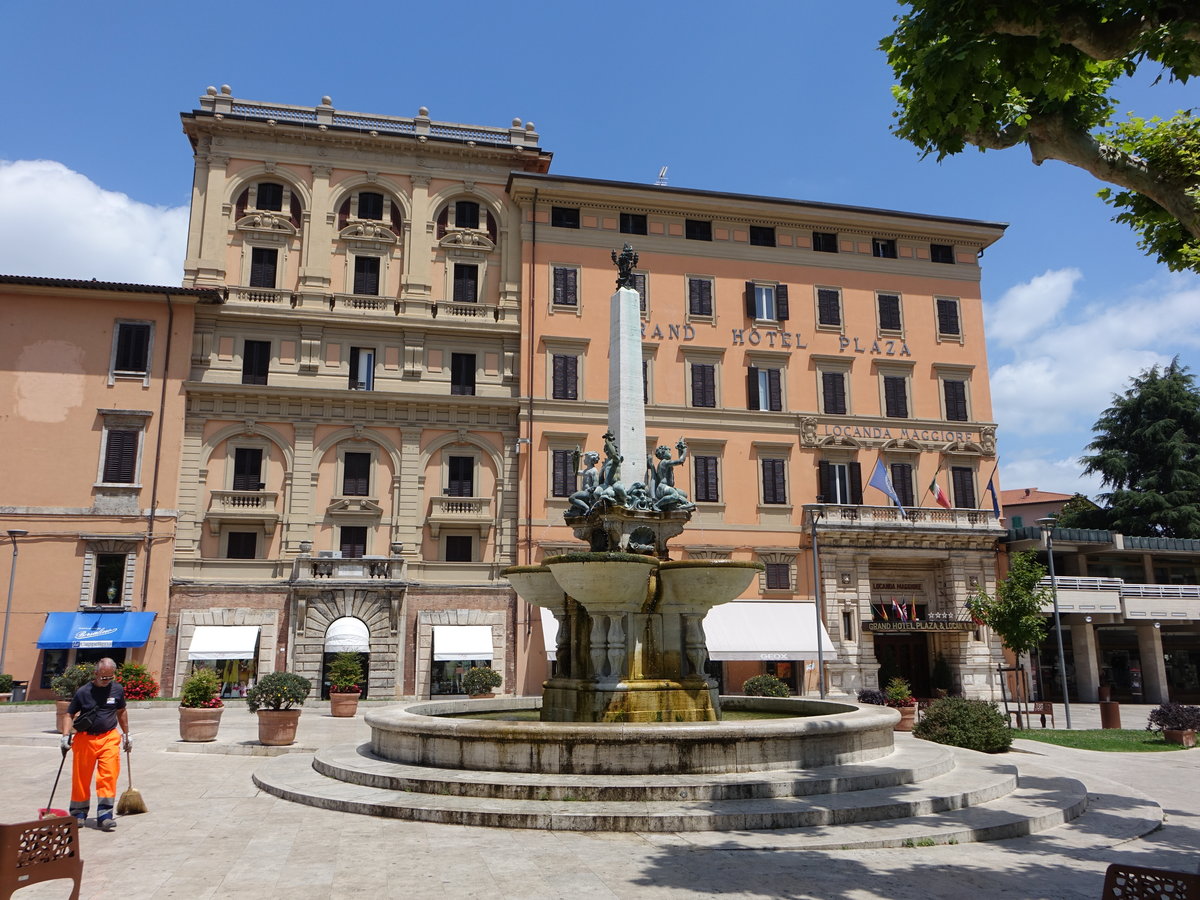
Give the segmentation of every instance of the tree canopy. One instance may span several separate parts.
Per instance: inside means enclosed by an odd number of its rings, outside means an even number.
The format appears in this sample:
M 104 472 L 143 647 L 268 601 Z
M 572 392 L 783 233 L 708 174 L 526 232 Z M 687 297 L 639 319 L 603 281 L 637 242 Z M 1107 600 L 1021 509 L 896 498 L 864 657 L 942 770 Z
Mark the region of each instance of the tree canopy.
M 999 583 L 994 597 L 979 588 L 966 604 L 973 615 L 996 632 L 1004 646 L 1019 656 L 1039 647 L 1049 628 L 1041 608 L 1050 600 L 1050 588 L 1038 586 L 1048 571 L 1037 560 L 1036 551 L 1028 550 L 1011 555 L 1008 574 Z
M 1114 396 L 1112 406 L 1105 410 L 1092 428 L 1096 437 L 1086 448 L 1092 452 L 1081 459 L 1086 473 L 1099 475 L 1109 491 L 1099 495 L 1102 506 L 1089 510 L 1081 505 L 1063 512 L 1058 521 L 1060 526 L 1098 528 L 1134 535 L 1200 539 L 1200 393 L 1189 370 L 1175 359 L 1161 370 L 1155 366 L 1133 379 L 1126 393 Z
M 1114 186 L 1098 194 L 1118 211 L 1114 219 L 1130 226 L 1139 236 L 1139 247 L 1174 270 L 1200 270 L 1200 121 L 1190 109 L 1166 118 L 1119 117 L 1113 88 L 1118 79 L 1150 68 L 1159 77 L 1183 82 L 1200 73 L 1200 3 L 1094 0 L 1009 0 L 912 0 L 896 19 L 897 29 L 880 43 L 900 83 L 892 89 L 898 104 L 894 133 L 939 159 L 962 152 L 968 143 L 984 151 L 1026 144 L 1036 165 L 1053 158 L 1083 169 Z

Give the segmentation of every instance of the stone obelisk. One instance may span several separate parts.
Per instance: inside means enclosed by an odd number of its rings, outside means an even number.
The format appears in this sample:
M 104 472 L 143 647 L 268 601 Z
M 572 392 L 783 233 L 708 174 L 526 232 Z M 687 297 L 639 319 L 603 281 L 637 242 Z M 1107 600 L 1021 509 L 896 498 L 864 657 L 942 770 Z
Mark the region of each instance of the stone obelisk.
M 620 472 L 620 479 L 627 489 L 635 483 L 646 481 L 646 437 L 644 397 L 642 379 L 642 349 L 640 295 L 632 286 L 632 270 L 639 258 L 627 242 L 619 256 L 614 250 L 612 257 L 618 268 L 617 289 L 610 299 L 609 387 L 609 427 L 624 458 Z

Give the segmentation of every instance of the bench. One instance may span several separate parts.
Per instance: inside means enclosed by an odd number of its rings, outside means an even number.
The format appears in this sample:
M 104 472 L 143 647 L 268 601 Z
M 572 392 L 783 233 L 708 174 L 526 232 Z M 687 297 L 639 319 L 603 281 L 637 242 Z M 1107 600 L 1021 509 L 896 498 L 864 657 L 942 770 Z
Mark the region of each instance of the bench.
M 78 900 L 80 892 L 83 864 L 79 851 L 78 824 L 72 815 L 10 824 L 0 824 L 0 900 L 9 900 L 16 891 L 31 884 L 69 877 L 74 882 L 70 900 Z
M 1029 702 L 1028 707 L 1030 721 L 1028 727 L 1032 727 L 1032 720 L 1034 716 L 1040 715 L 1042 728 L 1046 728 L 1046 716 L 1050 718 L 1051 727 L 1056 728 L 1053 705 L 1050 701 Z M 1023 709 L 1019 707 L 1008 711 L 1009 718 L 1015 716 L 1017 720 L 1017 728 L 1027 727 L 1022 724 Z
M 1163 897 L 1169 897 L 1173 900 L 1200 900 L 1200 874 L 1173 871 L 1114 863 L 1107 868 L 1101 900 L 1158 900 Z

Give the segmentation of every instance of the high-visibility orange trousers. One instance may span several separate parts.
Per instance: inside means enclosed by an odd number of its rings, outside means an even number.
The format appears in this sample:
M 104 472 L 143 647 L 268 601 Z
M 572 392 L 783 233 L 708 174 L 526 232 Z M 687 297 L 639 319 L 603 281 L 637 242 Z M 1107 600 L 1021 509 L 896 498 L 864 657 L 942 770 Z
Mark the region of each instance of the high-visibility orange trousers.
M 115 728 L 104 734 L 96 735 L 81 732 L 75 734 L 72 740 L 73 758 L 73 771 L 70 813 L 78 818 L 86 818 L 89 810 L 92 778 L 94 772 L 97 797 L 97 821 L 113 817 L 120 764 L 121 730 Z

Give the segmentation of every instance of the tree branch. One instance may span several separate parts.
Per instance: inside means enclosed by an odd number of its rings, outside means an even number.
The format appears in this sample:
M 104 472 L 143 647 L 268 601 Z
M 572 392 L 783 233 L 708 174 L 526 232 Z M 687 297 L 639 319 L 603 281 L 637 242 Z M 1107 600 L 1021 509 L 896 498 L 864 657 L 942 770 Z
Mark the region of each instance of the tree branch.
M 1062 44 L 1070 45 L 1096 61 L 1110 61 L 1132 55 L 1140 49 L 1137 45 L 1139 37 L 1163 25 L 1162 17 L 1131 17 L 1127 19 L 1102 23 L 1076 15 L 1069 15 L 1059 19 L 1039 20 L 1028 23 L 1004 20 L 990 22 L 989 30 L 997 34 L 1030 37 L 1047 37 L 1054 34 Z M 1200 42 L 1200 22 L 1189 22 L 1176 37 L 1180 40 Z

